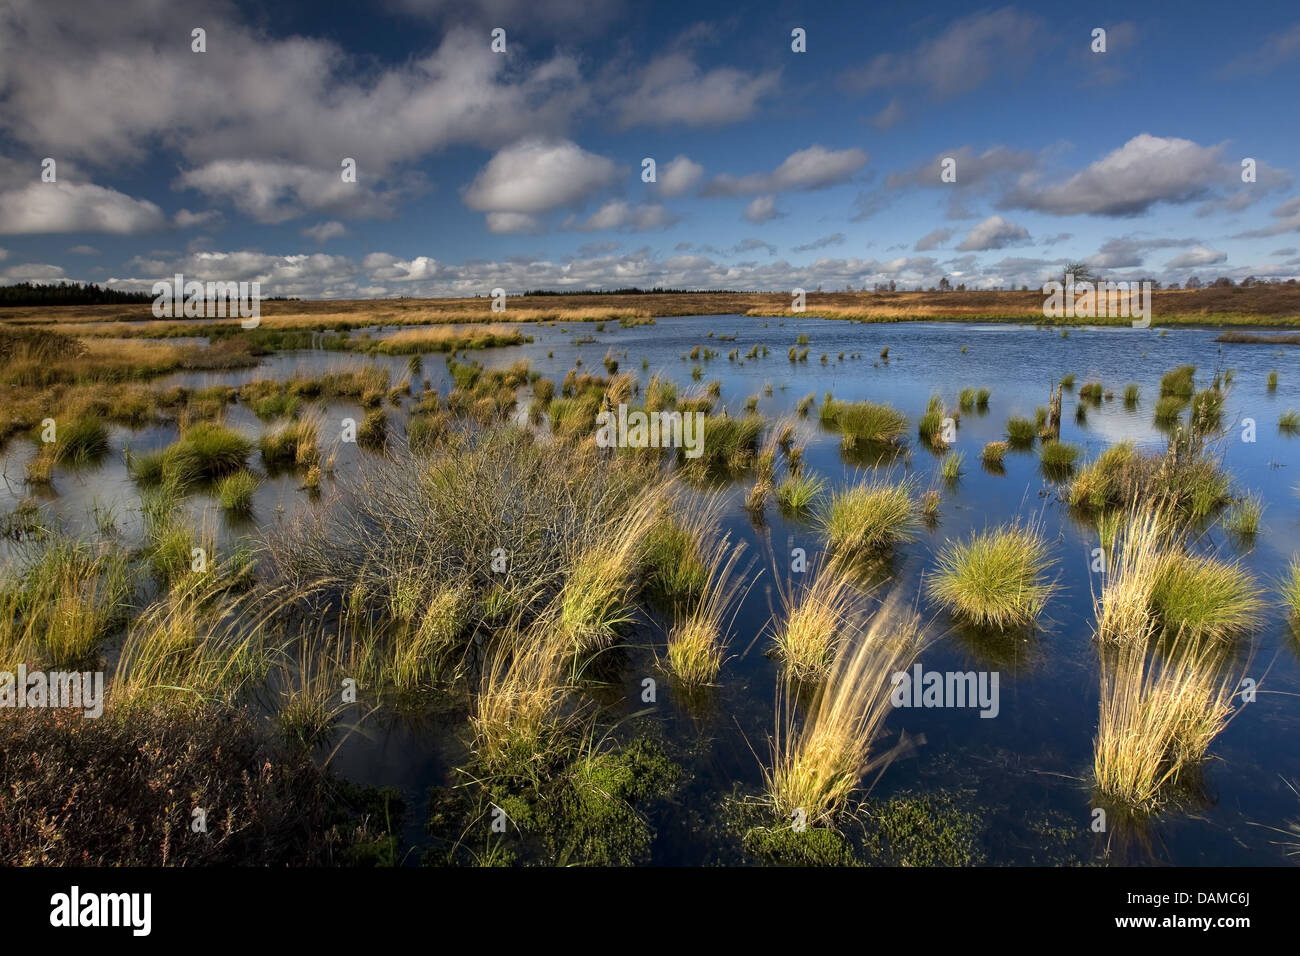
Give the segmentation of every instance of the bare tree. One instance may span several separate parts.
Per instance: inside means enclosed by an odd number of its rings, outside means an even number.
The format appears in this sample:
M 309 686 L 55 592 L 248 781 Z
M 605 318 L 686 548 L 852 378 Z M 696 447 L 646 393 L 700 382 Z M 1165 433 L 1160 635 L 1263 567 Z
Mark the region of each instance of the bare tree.
M 1069 282 L 1072 275 L 1074 283 L 1081 282 L 1092 281 L 1096 276 L 1087 265 L 1083 263 L 1070 263 L 1064 268 L 1062 282 Z

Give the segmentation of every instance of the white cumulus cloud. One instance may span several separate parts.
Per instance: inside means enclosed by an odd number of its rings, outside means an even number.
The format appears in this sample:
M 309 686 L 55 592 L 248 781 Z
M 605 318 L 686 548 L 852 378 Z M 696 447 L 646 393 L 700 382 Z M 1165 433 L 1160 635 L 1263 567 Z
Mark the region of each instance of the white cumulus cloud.
M 133 198 L 113 189 L 86 183 L 58 182 L 54 183 L 34 182 L 24 187 L 0 193 L 0 234 L 23 234 L 97 232 L 128 235 L 162 229 L 166 221 L 161 209 L 153 202 Z

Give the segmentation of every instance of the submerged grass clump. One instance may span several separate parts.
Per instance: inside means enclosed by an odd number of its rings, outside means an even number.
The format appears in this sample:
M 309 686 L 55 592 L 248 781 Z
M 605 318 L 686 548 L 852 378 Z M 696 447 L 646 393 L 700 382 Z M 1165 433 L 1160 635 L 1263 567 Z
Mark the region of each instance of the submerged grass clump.
M 1193 639 L 1228 640 L 1246 632 L 1258 625 L 1263 606 L 1259 589 L 1249 574 L 1238 564 L 1225 562 L 1213 557 L 1172 552 L 1162 555 L 1156 566 L 1151 591 L 1151 606 L 1169 633 L 1183 632 Z
M 875 478 L 837 493 L 819 515 L 819 527 L 828 540 L 830 548 L 838 555 L 849 558 L 888 550 L 896 545 L 912 540 L 918 526 L 918 512 L 913 483 L 907 480 L 897 483 Z
M 1081 453 L 1081 449 L 1077 446 L 1055 440 L 1050 440 L 1043 443 L 1040 449 L 1040 459 L 1045 470 L 1056 473 L 1068 473 Z
M 1081 469 L 1072 482 L 1069 494 L 1069 503 L 1076 508 L 1102 509 L 1130 501 L 1147 480 L 1146 462 L 1131 441 L 1121 441 L 1110 446 L 1093 462 Z
M 406 626 L 396 629 L 392 643 L 391 676 L 397 692 L 409 692 L 434 685 L 442 673 L 443 657 L 472 623 L 473 591 L 463 583 L 435 585 L 430 595 L 423 596 L 418 606 L 413 608 Z
M 1055 587 L 1046 577 L 1052 563 L 1047 543 L 1037 528 L 1010 525 L 973 535 L 968 541 L 951 544 L 940 556 L 935 573 L 929 585 L 930 595 L 961 619 L 975 625 L 1002 629 L 1032 625 L 1042 611 Z
M 661 511 L 662 501 L 651 497 L 638 508 L 627 512 L 610 530 L 609 535 L 589 543 L 573 560 L 558 597 L 557 627 L 570 640 L 576 652 L 581 653 L 605 646 L 612 642 L 620 628 L 633 620 L 635 613 L 634 601 L 646 538 Z
M 1212 431 L 1217 429 L 1221 426 L 1224 403 L 1224 392 L 1219 388 L 1213 387 L 1196 392 L 1192 400 L 1190 417 L 1194 427 L 1204 432 Z
M 1008 443 L 1003 441 L 994 441 L 985 444 L 981 452 L 981 460 L 987 464 L 996 466 L 1002 464 L 1004 460 L 1009 447 Z
M 313 415 L 305 415 L 298 420 L 265 433 L 260 438 L 259 447 L 264 466 L 269 470 L 299 467 L 310 467 L 320 461 L 319 441 L 320 417 Z
M 941 468 L 941 475 L 944 481 L 949 484 L 954 484 L 959 480 L 964 462 L 964 453 L 956 452 L 945 456 Z
M 805 515 L 811 512 L 814 504 L 826 486 L 826 480 L 801 469 L 798 473 L 787 474 L 777 489 L 776 493 L 778 504 L 783 513 L 791 515 Z
M 1280 585 L 1280 591 L 1283 603 L 1288 610 L 1289 616 L 1293 624 L 1300 624 L 1300 555 L 1292 558 Z
M 853 450 L 859 443 L 891 445 L 899 443 L 906 432 L 908 423 L 906 415 L 888 405 L 865 401 L 859 402 L 843 402 L 835 400 L 828 395 L 820 410 L 821 421 L 824 426 L 842 433 L 844 447 Z
M 1211 743 L 1233 714 L 1232 699 L 1240 683 L 1226 671 L 1218 640 L 1253 622 L 1257 607 L 1252 587 L 1227 566 L 1212 567 L 1213 560 L 1191 557 L 1173 550 L 1178 532 L 1166 513 L 1145 502 L 1131 510 L 1109 564 L 1108 580 L 1097 604 L 1097 634 L 1101 653 L 1099 722 L 1094 744 L 1094 781 L 1102 798 L 1132 812 L 1148 813 L 1165 801 L 1168 789 L 1199 767 Z M 1158 652 L 1155 639 L 1163 630 L 1168 637 Z
M 356 441 L 359 446 L 373 451 L 381 449 L 387 440 L 389 426 L 387 416 L 381 408 L 374 408 L 368 411 L 356 431 Z
M 1230 500 L 1230 480 L 1216 459 L 1205 453 L 1193 454 L 1187 452 L 1179 436 L 1175 436 L 1164 454 L 1140 452 L 1131 441 L 1118 442 L 1107 449 L 1093 462 L 1079 470 L 1070 487 L 1068 499 L 1071 506 L 1099 513 L 1112 509 L 1126 509 L 1135 501 L 1143 501 L 1193 519 L 1203 519 Z
M 1183 411 L 1187 406 L 1187 401 L 1181 397 L 1171 396 L 1162 396 L 1156 400 L 1154 412 L 1154 420 L 1155 424 L 1164 428 L 1172 428 L 1179 423 Z
M 109 448 L 109 436 L 107 427 L 98 418 L 82 417 L 63 424 L 56 424 L 56 439 L 53 444 L 55 459 L 60 462 L 78 464 L 94 461 L 106 454 Z
M 1165 373 L 1161 378 L 1160 387 L 1160 396 L 1165 397 L 1176 397 L 1180 399 L 1187 400 L 1191 398 L 1194 392 L 1194 379 L 1196 367 L 1192 365 L 1184 365 Z
M 1225 523 L 1229 530 L 1240 537 L 1249 538 L 1258 534 L 1260 530 L 1263 511 L 1263 503 L 1257 496 L 1249 495 L 1242 498 L 1233 504 L 1228 512 Z
M 918 438 L 927 445 L 938 450 L 942 450 L 948 448 L 948 442 L 944 436 L 944 421 L 949 416 L 943 401 L 938 395 L 933 395 L 928 402 L 926 410 L 918 422 Z
M 498 632 L 497 639 L 487 657 L 470 717 L 475 755 L 481 768 L 491 775 L 538 780 L 556 760 L 556 749 L 563 747 L 564 730 L 573 717 L 563 709 L 568 683 L 568 664 L 573 648 L 549 613 L 522 629 L 509 629 Z
M 766 422 L 761 416 L 751 414 L 738 418 L 710 416 L 705 420 L 700 455 L 694 458 L 685 457 L 683 450 L 679 448 L 679 461 L 685 473 L 693 478 L 732 477 L 743 473 L 753 466 Z
M 1108 579 L 1098 603 L 1098 637 L 1105 644 L 1135 642 L 1145 647 L 1158 635 L 1198 642 L 1224 642 L 1242 635 L 1260 624 L 1263 608 L 1262 593 L 1252 577 L 1239 565 L 1212 556 L 1187 553 L 1180 544 L 1181 530 L 1169 508 L 1144 502 L 1129 511 L 1108 562 Z
M 706 560 L 715 543 L 721 498 L 710 496 L 689 504 L 679 497 L 676 505 L 659 516 L 645 533 L 641 563 L 645 592 L 650 599 L 664 609 L 683 608 L 698 603 L 705 595 L 711 572 Z
M 250 680 L 264 676 L 268 667 L 267 622 L 279 609 L 269 606 L 259 608 L 254 597 L 231 599 L 225 595 L 226 584 L 215 574 L 190 574 L 149 607 L 132 625 L 124 642 L 112 686 L 113 703 L 129 706 L 163 704 L 192 709 L 214 700 L 232 703 Z
M 251 514 L 254 494 L 261 483 L 258 477 L 246 469 L 233 473 L 220 480 L 216 488 L 216 496 L 222 509 L 230 513 L 243 516 Z
M 1010 446 L 1021 450 L 1032 446 L 1038 433 L 1039 429 L 1033 421 L 1023 417 L 1013 416 L 1006 422 L 1006 430 Z
M 151 485 L 163 482 L 181 488 L 213 482 L 245 467 L 253 445 L 240 434 L 219 424 L 199 421 L 183 433 L 178 441 L 161 452 L 132 459 L 132 474 L 142 484 Z

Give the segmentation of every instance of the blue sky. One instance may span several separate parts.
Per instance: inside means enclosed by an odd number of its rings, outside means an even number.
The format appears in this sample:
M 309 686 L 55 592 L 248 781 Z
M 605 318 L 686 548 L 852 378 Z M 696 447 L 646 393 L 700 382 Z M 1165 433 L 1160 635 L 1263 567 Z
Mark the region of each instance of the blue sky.
M 1290 2 L 988 5 L 945 3 L 694 4 L 401 0 L 260 5 L 189 0 L 122 0 L 113 4 L 9 0 L 0 12 L 0 282 L 82 280 L 147 290 L 159 276 L 261 281 L 263 293 L 313 297 L 420 296 L 628 286 L 759 289 L 933 286 L 943 275 L 973 287 L 1037 286 L 1075 260 L 1114 278 L 1300 277 L 1300 219 L 1294 91 L 1300 87 L 1300 9 Z M 957 182 L 940 182 L 942 158 L 955 159 Z M 655 158 L 658 182 L 642 183 L 643 158 Z M 357 182 L 342 181 L 342 159 L 357 160 Z M 506 30 L 506 53 L 491 51 L 492 29 Z M 791 51 L 792 29 L 806 30 L 806 53 Z M 1106 53 L 1092 52 L 1094 28 L 1106 29 Z M 192 51 L 193 28 L 206 30 L 206 53 Z M 44 158 L 55 159 L 56 182 L 41 181 Z M 1255 160 L 1255 182 L 1241 181 L 1244 158 Z

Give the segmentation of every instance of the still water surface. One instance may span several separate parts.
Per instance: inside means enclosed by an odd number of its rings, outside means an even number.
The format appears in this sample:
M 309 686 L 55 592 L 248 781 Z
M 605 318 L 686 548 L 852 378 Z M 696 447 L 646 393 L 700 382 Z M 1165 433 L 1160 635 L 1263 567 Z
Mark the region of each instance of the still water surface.
M 472 353 L 485 366 L 502 367 L 522 359 L 557 383 L 578 359 L 596 375 L 608 351 L 645 385 L 654 372 L 677 382 L 681 394 L 717 379 L 724 407 L 737 416 L 750 395 L 767 418 L 791 416 L 799 399 L 809 393 L 890 403 L 916 422 L 933 393 L 953 407 L 964 386 L 992 389 L 988 411 L 963 413 L 953 451 L 965 452 L 964 474 L 952 487 L 940 479 L 940 458 L 920 447 L 878 466 L 843 460 L 837 435 L 820 431 L 815 411 L 800 426 L 807 467 L 837 487 L 876 472 L 942 491 L 941 519 L 895 555 L 893 585 L 914 596 L 946 540 L 1019 517 L 1039 520 L 1057 561 L 1058 589 L 1034 635 L 995 640 L 962 633 L 922 595 L 918 607 L 942 635 L 920 659 L 926 670 L 998 671 L 1000 696 L 998 717 L 981 720 L 976 709 L 896 710 L 889 728 L 925 741 L 879 777 L 872 796 L 944 790 L 983 819 L 985 856 L 990 863 L 1115 862 L 1197 865 L 1262 865 L 1288 862 L 1279 828 L 1300 817 L 1300 799 L 1285 783 L 1300 779 L 1300 644 L 1281 611 L 1273 610 L 1256 636 L 1250 676 L 1264 680 L 1258 700 L 1242 708 L 1212 747 L 1199 799 L 1169 810 L 1121 847 L 1089 832 L 1093 802 L 1088 784 L 1098 704 L 1098 664 L 1092 637 L 1092 596 L 1101 580 L 1089 569 L 1097 532 L 1072 516 L 1032 452 L 1009 452 L 1003 475 L 983 470 L 978 457 L 983 444 L 1003 438 L 1006 419 L 1047 404 L 1052 382 L 1073 372 L 1077 386 L 1065 394 L 1061 440 L 1082 446 L 1089 461 L 1113 442 L 1128 438 L 1149 449 L 1163 449 L 1164 437 L 1151 421 L 1161 374 L 1179 365 L 1195 364 L 1200 388 L 1220 369 L 1236 370 L 1223 421 L 1236 424 L 1219 447 L 1239 493 L 1253 490 L 1265 503 L 1263 532 L 1246 544 L 1213 527 L 1205 543 L 1227 557 L 1239 557 L 1269 592 L 1300 545 L 1300 440 L 1277 433 L 1278 414 L 1300 406 L 1300 352 L 1282 346 L 1215 344 L 1215 330 L 1071 329 L 1069 335 L 1029 326 L 916 323 L 865 325 L 826 320 L 709 316 L 659 319 L 656 325 L 595 330 L 592 324 L 530 326 L 531 344 Z M 749 485 L 735 484 L 727 493 L 726 529 L 748 544 L 755 578 L 736 619 L 722 684 L 704 706 L 678 701 L 654 665 L 653 647 L 663 635 L 648 621 L 619 653 L 600 698 L 612 715 L 641 711 L 641 678 L 660 678 L 653 720 L 689 771 L 689 783 L 671 804 L 655 808 L 655 862 L 689 864 L 737 859 L 718 823 L 720 802 L 735 789 L 756 793 L 773 721 L 778 665 L 766 656 L 765 624 L 777 602 L 775 583 L 797 546 L 815 558 L 822 542 L 808 523 L 784 520 L 772 503 L 757 527 L 742 505 Z M 335 769 L 361 782 L 399 786 L 408 796 L 407 837 L 422 844 L 426 788 L 445 782 L 461 751 L 460 715 L 450 723 L 377 718 L 347 739 L 334 759 Z M 110 509 L 127 538 L 139 532 L 139 498 L 123 463 L 123 450 L 162 448 L 176 437 L 174 426 L 135 430 L 114 428 L 111 455 L 94 470 L 59 471 L 49 504 L 73 530 L 90 527 L 93 508 Z M 269 357 L 260 368 L 224 373 L 182 373 L 157 382 L 199 387 L 357 366 L 363 359 L 338 353 L 290 352 Z M 255 504 L 259 523 L 273 523 L 310 504 L 291 475 L 265 481 Z M 33 449 L 16 439 L 0 457 L 0 505 L 7 511 L 23 496 L 22 466 Z M 1092 380 L 1119 396 L 1075 419 L 1077 387 Z M 211 504 L 197 495 L 188 506 L 228 541 L 253 529 L 225 524 Z M 419 374 L 444 396 L 450 385 L 442 355 L 428 355 Z M 227 422 L 254 437 L 264 426 L 244 407 L 231 407 Z M 394 383 L 406 373 L 407 356 L 365 358 L 391 368 Z M 800 334 L 808 335 L 808 360 L 791 364 L 786 352 Z M 340 446 L 335 474 L 346 475 L 361 451 Z M 326 409 L 326 423 L 363 414 L 344 402 Z M 1130 381 L 1142 388 L 1139 406 L 1126 410 L 1121 393 Z M 715 349 L 717 357 L 696 363 L 682 358 L 695 345 Z M 1240 422 L 1256 421 L 1256 442 L 1242 442 Z M 767 358 L 740 359 L 756 343 L 769 346 Z M 1272 368 L 1281 374 L 1276 391 L 1265 388 Z

